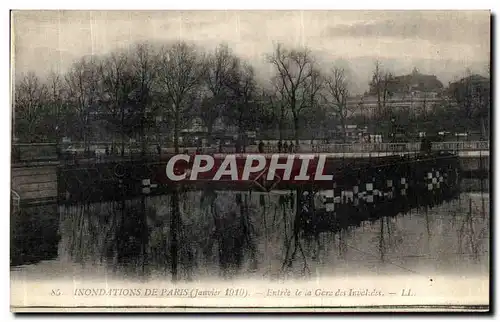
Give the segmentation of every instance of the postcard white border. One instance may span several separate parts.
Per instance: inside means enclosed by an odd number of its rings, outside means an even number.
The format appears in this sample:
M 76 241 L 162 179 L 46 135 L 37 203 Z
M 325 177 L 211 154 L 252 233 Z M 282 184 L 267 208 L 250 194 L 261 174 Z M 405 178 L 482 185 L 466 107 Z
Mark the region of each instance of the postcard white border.
M 10 72 L 9 63 L 9 8 L 30 9 L 166 9 L 297 9 L 442 9 L 485 9 L 492 8 L 495 13 L 498 6 L 498 1 L 486 1 L 482 0 L 470 1 L 454 1 L 450 3 L 442 3 L 435 1 L 422 0 L 415 3 L 395 1 L 348 1 L 343 3 L 335 2 L 335 6 L 331 6 L 331 1 L 320 1 L 316 0 L 304 1 L 277 1 L 273 2 L 258 0 L 245 3 L 234 1 L 222 0 L 207 2 L 200 0 L 195 0 L 165 3 L 164 1 L 112 1 L 90 0 L 80 3 L 64 1 L 45 1 L 41 3 L 33 0 L 29 1 L 2 2 L 3 9 L 1 13 L 3 19 L 2 28 L 2 43 L 4 48 L 0 62 L 4 77 L 1 78 L 3 95 L 3 107 L 0 111 L 2 115 L 0 119 L 3 123 L 1 128 L 5 133 L 0 137 L 2 150 L 2 183 L 1 204 L 4 208 L 1 225 L 5 230 L 2 243 L 3 252 L 1 267 L 5 270 L 2 275 L 1 285 L 3 305 L 2 317 L 5 321 L 15 318 L 9 311 L 8 304 L 10 295 L 9 262 L 8 256 L 9 250 L 9 236 L 6 232 L 9 225 L 8 212 L 9 214 L 10 168 L 10 117 L 9 104 L 10 93 L 8 76 Z M 497 102 L 498 84 L 497 82 L 495 89 L 495 102 Z M 493 230 L 498 231 L 499 220 L 496 220 Z M 495 120 L 498 125 L 499 112 L 495 112 Z M 45 316 L 40 319 L 52 320 L 52 316 Z M 498 139 L 499 132 L 495 131 L 495 139 Z M 494 33 L 496 41 L 499 33 Z M 498 66 L 496 66 L 494 73 L 496 76 Z M 345 321 L 354 317 L 344 317 Z M 183 320 L 187 317 L 177 317 Z

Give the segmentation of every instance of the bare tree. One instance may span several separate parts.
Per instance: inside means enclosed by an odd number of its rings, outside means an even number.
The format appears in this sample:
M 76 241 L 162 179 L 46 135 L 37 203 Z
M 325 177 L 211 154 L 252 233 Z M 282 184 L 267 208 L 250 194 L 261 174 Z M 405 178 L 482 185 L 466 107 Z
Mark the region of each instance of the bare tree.
M 104 118 L 107 128 L 112 132 L 119 132 L 121 141 L 121 155 L 124 156 L 125 140 L 125 134 L 130 133 L 129 124 L 126 119 L 130 116 L 130 108 L 128 102 L 129 93 L 133 92 L 135 86 L 129 59 L 124 53 L 113 53 L 104 59 L 99 68 L 101 81 L 101 87 L 100 102 L 105 107 L 104 114 Z M 115 136 L 113 134 L 112 141 L 112 151 L 113 149 Z
M 175 153 L 179 153 L 179 135 L 181 127 L 189 116 L 189 112 L 201 86 L 205 75 L 206 67 L 204 55 L 199 52 L 195 46 L 182 42 L 177 42 L 169 46 L 165 46 L 160 50 L 158 64 L 159 74 L 157 78 L 157 86 L 162 96 L 166 98 L 171 105 L 167 112 L 173 117 L 174 137 L 174 145 Z M 172 279 L 177 280 L 177 273 L 179 246 L 179 236 L 182 226 L 180 211 L 180 194 L 179 187 L 176 187 L 171 197 L 172 213 L 170 221 L 170 247 Z
M 68 89 L 68 102 L 75 113 L 77 124 L 75 124 L 80 133 L 80 136 L 83 140 L 85 150 L 88 150 L 89 138 L 90 133 L 89 128 L 91 112 L 95 110 L 95 105 L 98 95 L 98 67 L 94 57 L 84 57 L 79 61 L 75 62 L 65 77 L 65 81 Z
M 295 49 L 289 50 L 278 44 L 275 48 L 273 54 L 268 56 L 268 61 L 274 66 L 276 74 L 276 82 L 281 85 L 277 87 L 283 89 L 281 95 L 287 107 L 291 112 L 293 120 L 296 144 L 299 145 L 300 129 L 300 118 L 305 108 L 311 105 L 311 96 L 315 96 L 318 93 L 316 84 L 318 79 L 315 79 L 315 63 L 311 53 L 307 48 L 303 49 Z
M 179 132 L 185 117 L 191 107 L 188 103 L 192 97 L 200 87 L 206 70 L 203 55 L 199 52 L 195 46 L 182 42 L 177 42 L 170 46 L 162 48 L 160 55 L 160 61 L 159 68 L 161 73 L 158 79 L 158 83 L 172 103 L 171 108 L 174 120 L 174 144 L 175 152 L 179 153 Z
M 133 109 L 137 111 L 139 115 L 139 131 L 141 139 L 141 153 L 144 157 L 146 151 L 147 140 L 146 135 L 146 131 L 151 123 L 154 112 L 153 109 L 153 88 L 158 75 L 158 68 L 160 67 L 157 54 L 152 45 L 144 43 L 136 45 L 131 60 L 132 73 L 134 81 L 134 91 L 129 94 L 128 98 L 131 103 Z
M 309 117 L 309 120 L 314 120 L 311 125 L 316 129 L 311 131 L 311 145 L 315 137 L 315 132 L 320 131 L 326 119 L 326 115 L 323 115 L 324 110 L 321 105 L 321 92 L 324 86 L 324 78 L 318 69 L 314 68 L 311 73 L 311 77 L 306 81 L 305 86 L 302 97 L 302 101 L 304 102 L 304 116 L 309 115 L 314 115 L 314 118 Z
M 253 67 L 246 62 L 241 62 L 237 59 L 233 61 L 233 66 L 231 69 L 231 74 L 226 83 L 231 92 L 231 106 L 227 106 L 226 115 L 228 121 L 235 124 L 238 128 L 238 140 L 241 142 L 244 138 L 244 133 L 249 130 L 251 124 L 255 125 L 256 114 L 257 110 L 256 94 L 257 84 L 255 78 L 255 72 Z M 243 149 L 245 145 L 243 144 Z
M 333 67 L 325 79 L 325 87 L 322 95 L 326 106 L 330 109 L 338 120 L 339 120 L 342 132 L 342 137 L 344 144 L 347 141 L 346 132 L 347 119 L 354 114 L 354 109 L 348 105 L 349 91 L 347 78 L 344 69 L 337 67 Z
M 14 102 L 14 108 L 16 124 L 14 129 L 19 137 L 25 137 L 32 141 L 38 139 L 38 136 L 46 135 L 48 133 L 38 133 L 40 128 L 39 127 L 47 112 L 45 103 L 47 98 L 47 88 L 34 73 L 31 72 L 26 75 L 15 85 Z
M 206 61 L 207 67 L 206 73 L 204 78 L 208 91 L 208 95 L 205 97 L 201 106 L 201 116 L 207 128 L 209 142 L 211 143 L 213 127 L 218 117 L 220 117 L 228 102 L 229 91 L 228 84 L 230 83 L 230 79 L 234 73 L 237 57 L 232 53 L 227 44 L 220 44 L 213 53 L 209 54 Z
M 284 136 L 285 123 L 287 116 L 287 108 L 286 103 L 283 97 L 284 89 L 284 82 L 276 81 L 275 77 L 271 82 L 271 88 L 268 90 L 264 90 L 263 95 L 264 103 L 270 107 L 270 112 L 273 120 L 275 120 L 278 125 L 279 142 L 283 142 Z
M 467 121 L 471 122 L 470 126 L 474 126 L 474 123 L 477 121 L 480 128 L 482 138 L 486 138 L 487 134 L 486 127 L 486 121 L 489 117 L 490 101 L 490 81 L 488 78 L 475 74 L 473 74 L 468 70 L 465 77 L 456 82 L 450 84 L 449 88 L 449 92 L 456 102 L 460 112 Z
M 67 129 L 66 124 L 67 118 L 64 117 L 68 114 L 67 108 L 67 104 L 65 104 L 65 90 L 63 82 L 61 75 L 53 71 L 49 75 L 46 83 L 48 95 L 47 99 L 47 103 L 52 120 L 54 124 L 55 136 L 58 142 L 61 138 L 61 134 L 66 133 Z
M 315 106 L 311 112 L 312 113 L 305 113 L 304 118 L 307 126 L 309 139 L 310 139 L 310 145 L 314 144 L 314 141 L 318 139 L 326 139 L 326 135 L 331 116 L 328 115 L 328 107 L 323 104 L 318 104 L 318 106 Z
M 377 95 L 377 106 L 376 117 L 381 117 L 386 110 L 387 106 L 387 102 L 392 94 L 391 93 L 390 88 L 393 77 L 392 73 L 383 70 L 379 61 L 377 60 L 375 64 L 374 70 L 372 76 L 372 80 L 370 83 L 370 93 Z

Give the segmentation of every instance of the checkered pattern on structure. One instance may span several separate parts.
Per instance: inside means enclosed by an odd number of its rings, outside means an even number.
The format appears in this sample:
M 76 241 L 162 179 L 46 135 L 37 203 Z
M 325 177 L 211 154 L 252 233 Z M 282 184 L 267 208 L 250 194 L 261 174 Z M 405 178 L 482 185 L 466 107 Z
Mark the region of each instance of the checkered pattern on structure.
M 371 203 L 375 202 L 374 201 L 374 196 L 379 193 L 378 192 L 377 190 L 375 193 L 374 187 L 374 183 L 372 182 L 365 184 L 366 197 L 365 198 L 366 202 Z
M 391 179 L 387 179 L 386 182 L 386 189 L 384 193 L 383 194 L 384 197 L 388 199 L 393 199 L 394 197 L 394 191 L 395 189 L 393 185 L 393 180 Z
M 353 203 L 355 206 L 359 205 L 359 200 L 360 196 L 359 185 L 355 185 L 353 188 Z
M 153 189 L 157 187 L 157 184 L 152 184 L 150 180 L 151 179 L 143 179 L 142 182 L 142 193 L 145 194 L 150 194 L 151 192 L 152 187 Z
M 396 179 L 393 178 L 377 183 L 374 177 L 370 182 L 359 182 L 350 188 L 344 188 L 338 187 L 335 181 L 332 185 L 334 189 L 318 192 L 315 198 L 315 207 L 325 209 L 332 212 L 341 204 L 352 204 L 359 207 L 360 201 L 370 204 L 376 203 L 380 199 L 385 198 L 390 200 L 395 198 L 396 190 L 403 196 L 407 195 L 409 187 L 408 179 L 405 177 L 400 177 Z M 430 184 L 433 190 L 439 188 L 445 179 L 440 171 L 432 171 L 426 174 L 425 182 Z
M 427 190 L 430 191 L 434 190 L 439 189 L 444 181 L 444 177 L 441 171 L 432 169 L 433 170 L 427 173 L 425 178 L 426 180 Z
M 402 177 L 400 180 L 400 187 L 401 195 L 404 196 L 407 194 L 408 186 L 409 188 L 408 183 L 405 177 Z

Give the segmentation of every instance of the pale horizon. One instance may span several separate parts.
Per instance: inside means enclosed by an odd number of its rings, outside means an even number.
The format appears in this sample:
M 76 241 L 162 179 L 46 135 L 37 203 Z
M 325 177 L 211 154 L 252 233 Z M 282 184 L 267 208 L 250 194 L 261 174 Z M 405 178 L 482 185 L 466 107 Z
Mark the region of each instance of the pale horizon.
M 141 42 L 164 42 L 182 40 L 193 43 L 212 51 L 219 43 L 226 43 L 239 56 L 249 61 L 256 69 L 258 78 L 266 80 L 272 67 L 265 61 L 265 55 L 271 52 L 275 42 L 280 42 L 290 47 L 307 46 L 323 64 L 345 67 L 349 72 L 353 93 L 361 93 L 367 89 L 374 63 L 378 59 L 385 68 L 398 75 L 410 73 L 416 67 L 421 73 L 436 75 L 444 85 L 463 76 L 467 68 L 474 73 L 485 74 L 490 62 L 490 11 L 269 11 L 13 11 L 12 16 L 12 34 L 14 61 L 14 74 L 18 75 L 31 71 L 43 77 L 51 71 L 64 72 L 73 62 L 86 55 L 100 55 Z

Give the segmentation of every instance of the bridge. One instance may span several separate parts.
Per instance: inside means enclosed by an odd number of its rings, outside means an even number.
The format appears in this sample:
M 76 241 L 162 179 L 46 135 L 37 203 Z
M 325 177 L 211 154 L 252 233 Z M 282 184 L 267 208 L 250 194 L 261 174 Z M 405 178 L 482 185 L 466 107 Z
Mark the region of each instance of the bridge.
M 99 154 L 89 157 L 77 155 L 70 160 L 58 158 L 55 144 L 21 145 L 13 146 L 18 149 L 17 161 L 13 159 L 11 177 L 12 203 L 15 210 L 23 205 L 28 205 L 57 202 L 60 188 L 58 181 L 61 169 L 71 166 L 71 169 L 94 168 L 99 164 L 113 166 L 118 163 L 135 161 L 140 164 L 141 160 L 138 153 L 132 151 L 124 158 Z M 368 168 L 375 160 L 382 160 L 392 156 L 398 156 L 410 158 L 417 158 L 420 150 L 420 143 L 356 143 L 352 144 L 315 144 L 311 145 L 301 144 L 298 150 L 302 153 L 323 154 L 332 159 L 337 159 L 339 163 L 351 162 L 358 163 L 366 163 Z M 432 151 L 439 151 L 448 152 L 458 157 L 461 172 L 467 174 L 476 174 L 489 175 L 489 141 L 433 142 Z M 220 157 L 233 151 L 227 150 L 220 153 L 216 148 L 205 148 L 200 152 Z M 159 162 L 158 155 L 150 152 L 146 157 L 149 163 Z M 265 144 L 265 154 L 278 152 L 276 146 Z M 243 155 L 250 153 L 258 153 L 258 146 L 249 146 Z M 167 157 L 173 153 L 171 148 L 162 149 L 162 154 Z M 197 148 L 187 148 L 188 152 L 193 153 Z M 96 144 L 94 152 L 99 148 Z M 36 150 L 42 151 L 37 155 Z
M 410 142 L 408 143 L 363 143 L 341 144 L 300 144 L 298 151 L 303 152 L 332 153 L 338 153 L 342 154 L 347 153 L 362 153 L 366 154 L 389 153 L 397 153 L 402 152 L 409 153 L 416 152 L 421 150 L 421 142 Z M 431 146 L 432 150 L 437 151 L 456 152 L 460 153 L 464 152 L 479 151 L 488 152 L 490 148 L 490 141 L 459 141 L 457 142 L 432 142 Z M 265 152 L 278 152 L 277 146 L 273 144 L 273 145 L 267 147 Z
M 309 144 L 302 141 L 294 152 L 307 153 L 311 152 L 318 153 L 335 153 L 339 154 L 352 153 L 372 154 L 391 153 L 413 153 L 421 150 L 421 142 L 395 143 L 362 143 L 340 144 L 325 144 L 314 142 Z M 27 143 L 25 144 L 14 144 L 12 147 L 12 163 L 21 162 L 37 161 L 58 160 L 58 145 L 54 143 Z M 431 146 L 432 150 L 460 153 L 480 151 L 484 154 L 488 154 L 490 149 L 490 141 L 454 141 L 452 142 L 433 142 Z M 102 161 L 106 156 L 106 147 L 111 147 L 111 142 L 96 142 L 89 144 L 88 149 L 92 158 L 96 158 Z M 201 152 L 210 154 L 221 153 L 234 153 L 236 152 L 233 146 L 222 146 L 221 148 L 217 147 L 205 147 L 201 148 Z M 140 156 L 140 148 L 136 146 L 134 148 L 126 143 L 124 154 L 127 159 L 135 158 Z M 277 145 L 272 141 L 263 140 L 264 146 L 264 153 L 276 153 L 280 152 Z M 84 151 L 83 144 L 77 142 L 72 145 L 72 152 L 78 159 L 84 159 Z M 157 145 L 149 145 L 147 148 L 147 154 L 158 156 Z M 251 145 L 246 147 L 245 153 L 259 153 L 258 145 Z M 162 147 L 161 154 L 171 154 L 175 152 L 174 148 L 170 147 Z M 188 150 L 189 153 L 196 151 L 198 147 L 182 147 L 181 151 Z M 115 142 L 115 145 L 121 145 Z M 116 156 L 121 153 L 115 153 Z

